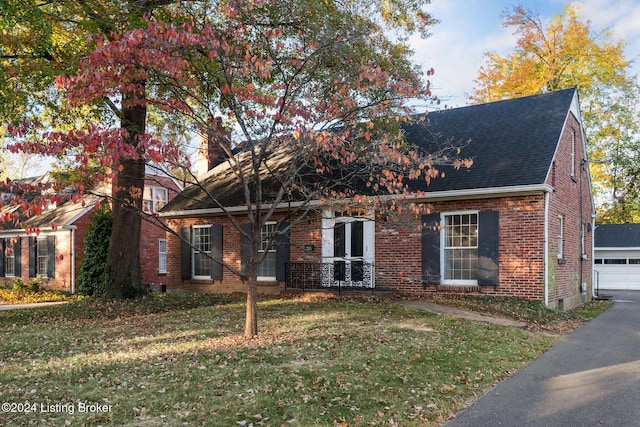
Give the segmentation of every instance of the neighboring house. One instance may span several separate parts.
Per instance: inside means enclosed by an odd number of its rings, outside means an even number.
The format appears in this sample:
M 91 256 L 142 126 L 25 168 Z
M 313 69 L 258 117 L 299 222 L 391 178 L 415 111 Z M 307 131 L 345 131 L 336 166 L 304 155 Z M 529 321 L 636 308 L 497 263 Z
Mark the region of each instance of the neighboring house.
M 596 226 L 594 236 L 594 277 L 596 290 L 640 290 L 640 224 L 602 224 Z
M 26 283 L 32 279 L 39 279 L 45 287 L 75 293 L 77 289 L 76 281 L 84 249 L 84 237 L 87 233 L 92 215 L 103 197 L 93 194 L 86 194 L 75 201 L 67 200 L 56 206 L 52 206 L 40 215 L 20 219 L 20 226 L 16 227 L 14 221 L 5 221 L 0 231 L 0 282 L 9 285 L 16 278 L 21 278 Z M 143 284 L 155 290 L 166 283 L 166 231 L 143 219 L 141 231 L 141 275 Z M 157 212 L 182 189 L 181 185 L 156 166 L 147 166 L 143 199 L 143 209 L 147 212 Z M 17 207 L 5 206 L 1 212 L 10 214 L 17 212 Z M 106 193 L 108 190 L 95 190 L 96 194 Z M 10 191 L 5 196 L 10 197 Z
M 425 120 L 405 127 L 407 141 L 433 153 L 444 140 L 461 146 L 460 158 L 473 158 L 472 168 L 458 171 L 441 167 L 446 176 L 427 183 L 411 181 L 409 185 L 414 195 L 410 201 L 429 208 L 429 214 L 374 212 L 347 213 L 336 205 L 320 206 L 318 212 L 299 223 L 271 249 L 259 272 L 259 293 L 278 293 L 286 289 L 318 289 L 351 287 L 356 289 L 392 291 L 399 294 L 419 294 L 427 292 L 468 292 L 542 300 L 547 306 L 568 309 L 590 300 L 592 275 L 592 235 L 594 212 L 589 173 L 585 165 L 586 144 L 576 89 L 569 89 L 545 94 L 430 113 Z M 197 187 L 189 187 L 166 206 L 161 215 L 169 219 L 171 225 L 191 246 L 171 235 L 168 244 L 168 291 L 195 291 L 222 292 L 243 291 L 247 288 L 238 277 L 211 260 L 210 255 L 240 269 L 247 250 L 246 244 L 224 213 Z M 237 223 L 249 222 L 242 214 L 241 192 L 223 162 L 201 180 L 207 190 L 235 212 Z M 265 224 L 265 232 L 276 225 Z

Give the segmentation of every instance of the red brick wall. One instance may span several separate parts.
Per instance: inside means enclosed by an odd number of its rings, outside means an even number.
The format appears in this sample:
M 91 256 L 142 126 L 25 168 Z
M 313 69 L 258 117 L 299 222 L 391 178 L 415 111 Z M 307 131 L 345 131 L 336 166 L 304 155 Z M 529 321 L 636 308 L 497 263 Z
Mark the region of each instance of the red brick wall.
M 151 286 L 153 290 L 158 290 L 160 285 L 167 283 L 167 273 L 159 273 L 159 240 L 163 239 L 167 239 L 167 234 L 164 229 L 154 224 L 143 220 L 141 228 L 140 248 L 141 272 L 141 278 L 143 286 Z M 145 186 L 154 186 L 167 188 L 168 192 L 168 202 L 178 194 L 179 190 L 174 181 L 168 177 L 148 175 L 145 181 Z
M 543 300 L 544 280 L 544 210 L 543 195 L 442 202 L 428 204 L 432 213 L 460 211 L 499 211 L 499 286 L 495 289 L 491 287 L 482 288 L 482 292 L 496 295 L 515 296 L 539 300 Z M 401 294 L 411 294 L 437 291 L 437 286 L 423 286 L 421 282 L 421 244 L 420 217 L 413 214 L 391 214 L 389 221 L 378 221 L 376 227 L 376 288 L 394 290 Z
M 29 237 L 36 237 L 36 235 L 26 236 L 21 236 L 21 254 L 15 254 L 17 262 L 21 262 L 21 274 L 19 278 L 27 285 L 32 279 L 37 279 L 44 288 L 68 292 L 72 292 L 71 259 L 72 261 L 71 240 L 71 230 L 59 230 L 55 232 L 44 232 L 38 235 L 42 237 L 53 235 L 55 238 L 55 253 L 48 256 L 55 256 L 54 271 L 54 278 L 41 278 L 29 277 Z M 11 287 L 13 280 L 17 277 L 0 277 L 0 284 Z
M 209 292 L 246 292 L 246 286 L 237 275 L 227 268 L 223 269 L 223 281 L 201 280 L 181 280 L 181 242 L 179 238 L 169 234 L 167 246 L 168 255 L 167 270 L 167 292 L 184 291 Z M 298 224 L 290 233 L 290 261 L 295 262 L 320 262 L 322 256 L 320 217 L 313 216 Z M 181 228 L 196 225 L 223 225 L 223 261 L 239 271 L 241 267 L 240 252 L 240 233 L 230 222 L 227 217 L 217 217 L 176 220 L 168 220 L 168 224 L 175 232 L 179 233 Z M 265 294 L 276 294 L 285 288 L 283 282 L 258 282 L 258 292 Z M 305 251 L 305 245 L 314 245 L 313 251 L 309 252 Z M 240 224 L 249 222 L 240 216 L 236 219 Z
M 554 186 L 555 191 L 550 195 L 549 219 L 550 223 L 549 250 L 550 274 L 549 273 L 550 303 L 566 308 L 574 306 L 589 299 L 591 295 L 592 269 L 591 249 L 592 233 L 586 224 L 592 223 L 592 202 L 589 188 L 588 173 L 582 166 L 581 160 L 585 158 L 578 121 L 570 114 L 554 162 L 554 173 L 549 179 L 549 183 Z M 564 240 L 562 260 L 558 260 L 558 215 L 562 215 Z M 575 131 L 575 177 L 571 176 L 571 129 Z M 585 233 L 585 252 L 588 259 L 582 259 L 581 242 L 581 229 L 584 225 Z M 580 301 L 580 283 L 587 283 L 587 290 Z
M 548 303 L 553 307 L 571 308 L 589 299 L 591 282 L 591 233 L 585 224 L 585 251 L 589 259 L 583 260 L 581 256 L 581 224 L 591 223 L 592 204 L 587 173 L 581 167 L 580 161 L 584 156 L 578 123 L 574 117 L 570 116 L 555 158 L 553 170 L 547 180 L 554 190 L 549 194 L 548 221 Z M 540 301 L 545 301 L 545 194 L 541 192 L 533 195 L 435 202 L 428 207 L 434 213 L 473 210 L 473 211 L 499 211 L 499 287 L 472 288 L 486 294 L 522 297 Z M 421 284 L 421 233 L 420 215 L 408 213 L 383 213 L 376 218 L 375 254 L 376 289 L 397 291 L 400 295 L 439 291 L 442 287 Z M 167 283 L 170 290 L 225 292 L 244 291 L 245 286 L 236 275 L 225 268 L 222 282 L 180 280 L 180 242 L 178 238 L 168 237 L 168 266 Z M 291 231 L 291 261 L 321 262 L 322 257 L 321 226 L 319 216 L 309 221 L 303 221 Z M 223 224 L 223 257 L 224 261 L 240 269 L 239 251 L 240 235 L 225 217 L 170 220 L 169 225 L 177 232 L 184 226 L 200 224 Z M 558 214 L 564 217 L 564 257 L 560 263 L 557 257 L 557 242 Z M 570 177 L 571 129 L 576 131 L 575 158 L 575 178 Z M 282 284 L 260 283 L 258 292 L 273 293 L 283 290 Z M 314 244 L 314 252 L 305 252 L 304 244 Z M 584 281 L 588 286 L 586 293 L 581 293 L 580 285 Z

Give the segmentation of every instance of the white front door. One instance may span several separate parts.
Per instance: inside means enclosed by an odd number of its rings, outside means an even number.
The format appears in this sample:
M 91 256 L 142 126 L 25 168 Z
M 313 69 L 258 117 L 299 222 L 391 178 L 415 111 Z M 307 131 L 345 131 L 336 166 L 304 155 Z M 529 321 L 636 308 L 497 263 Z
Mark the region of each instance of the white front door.
M 354 216 L 347 216 L 327 209 L 324 213 L 322 223 L 323 249 L 323 286 L 373 287 L 374 276 L 373 272 L 375 224 L 370 215 Z

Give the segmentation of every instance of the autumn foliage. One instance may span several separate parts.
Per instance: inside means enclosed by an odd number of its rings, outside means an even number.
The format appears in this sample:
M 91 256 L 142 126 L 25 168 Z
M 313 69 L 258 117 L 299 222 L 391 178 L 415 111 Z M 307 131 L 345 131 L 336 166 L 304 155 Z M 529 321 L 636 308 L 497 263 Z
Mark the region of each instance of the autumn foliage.
M 197 185 L 202 185 L 190 172 L 189 153 L 172 141 L 145 131 L 145 120 L 151 111 L 169 127 L 175 122 L 206 138 L 220 133 L 220 123 L 233 131 L 233 138 L 217 138 L 217 150 L 225 159 L 238 185 L 244 189 L 244 204 L 254 232 L 248 236 L 255 250 L 260 241 L 261 225 L 272 219 L 275 207 L 295 194 L 305 200 L 300 209 L 289 213 L 288 221 L 304 216 L 311 200 L 356 197 L 352 183 L 364 181 L 372 193 L 401 195 L 406 192 L 405 180 L 436 178 L 438 158 L 406 146 L 400 127 L 411 115 L 410 100 L 436 100 L 420 69 L 410 63 L 410 52 L 402 36 L 417 31 L 424 35 L 434 19 L 422 9 L 423 2 L 412 0 L 376 2 L 318 2 L 314 0 L 273 2 L 257 0 L 221 2 L 187 2 L 160 8 L 146 0 L 147 12 L 138 23 L 125 31 L 94 35 L 90 40 L 95 49 L 79 61 L 77 72 L 58 75 L 54 82 L 70 109 L 102 108 L 105 121 L 70 131 L 34 130 L 32 122 L 10 128 L 16 141 L 10 149 L 73 159 L 74 169 L 84 175 L 113 179 L 124 209 L 138 208 L 143 188 L 135 180 L 123 181 L 123 177 L 133 176 L 140 181 L 140 164 L 149 161 L 167 164 Z M 255 336 L 255 283 L 258 266 L 262 260 L 255 254 L 246 273 L 234 271 L 248 280 L 252 322 L 246 336 Z M 266 200 L 261 190 L 265 174 L 277 175 L 280 188 Z M 275 153 L 289 152 L 289 163 L 274 170 L 268 165 Z M 331 178 L 307 187 L 300 179 L 300 174 L 309 172 Z M 401 37 L 391 40 L 385 30 L 395 28 Z M 112 238 L 126 234 L 126 230 L 114 228 Z M 109 117 L 117 119 L 121 126 L 114 126 Z M 121 214 L 114 208 L 115 224 Z
M 640 85 L 630 71 L 631 62 L 624 54 L 624 41 L 616 38 L 608 29 L 594 29 L 590 21 L 582 19 L 576 6 L 568 6 L 562 14 L 545 23 L 537 13 L 519 5 L 502 13 L 503 25 L 513 29 L 517 44 L 510 53 L 486 52 L 484 65 L 480 68 L 471 100 L 475 102 L 487 102 L 576 87 L 579 93 L 584 125 L 588 143 L 589 164 L 596 200 L 599 205 L 599 222 L 634 222 L 640 220 L 640 195 L 636 184 L 640 169 L 638 147 L 638 106 L 640 102 Z

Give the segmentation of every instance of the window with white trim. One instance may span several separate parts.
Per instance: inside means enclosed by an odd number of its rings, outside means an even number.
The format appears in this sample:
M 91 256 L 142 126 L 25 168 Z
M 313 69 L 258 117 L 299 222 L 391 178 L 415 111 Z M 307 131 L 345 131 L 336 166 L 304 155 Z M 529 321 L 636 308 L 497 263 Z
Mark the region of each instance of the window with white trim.
M 571 177 L 575 177 L 576 173 L 575 163 L 576 157 L 576 137 L 575 132 L 572 128 L 571 131 L 571 162 L 570 167 Z
M 36 273 L 37 277 L 48 277 L 49 254 L 48 251 L 48 242 L 47 237 L 40 237 L 37 239 L 36 256 Z
M 194 247 L 192 250 L 192 266 L 193 278 L 200 279 L 208 279 L 211 277 L 212 269 L 212 264 L 210 260 L 212 245 L 211 227 L 207 225 L 205 226 L 193 226 L 192 233 L 193 233 L 192 242 Z
M 563 259 L 563 225 L 564 219 L 562 215 L 558 215 L 558 236 L 557 234 L 558 242 L 558 247 L 557 258 L 559 259 Z
M 581 254 L 583 258 L 586 257 L 585 244 L 585 229 L 586 225 L 587 224 L 583 223 L 581 229 Z
M 158 272 L 162 274 L 166 273 L 167 271 L 167 260 L 166 243 L 167 243 L 166 239 L 159 239 L 158 242 L 158 253 L 159 257 L 158 258 L 159 262 L 158 267 Z
M 472 213 L 460 213 L 444 214 L 443 222 L 444 226 L 443 240 L 444 238 L 443 251 L 444 283 L 476 284 L 478 275 L 478 212 Z
M 261 238 L 260 245 L 258 250 L 259 256 L 266 252 L 266 254 L 258 269 L 258 280 L 276 280 L 276 248 L 274 243 L 269 248 L 269 238 L 274 236 L 277 230 L 277 222 L 269 222 L 262 225 L 261 230 Z
M 165 206 L 168 200 L 168 196 L 167 189 L 163 187 L 153 186 L 145 186 L 143 193 L 143 211 L 148 213 L 157 212 Z
M 4 269 L 5 277 L 15 277 L 15 253 L 13 248 L 6 248 L 4 256 Z

